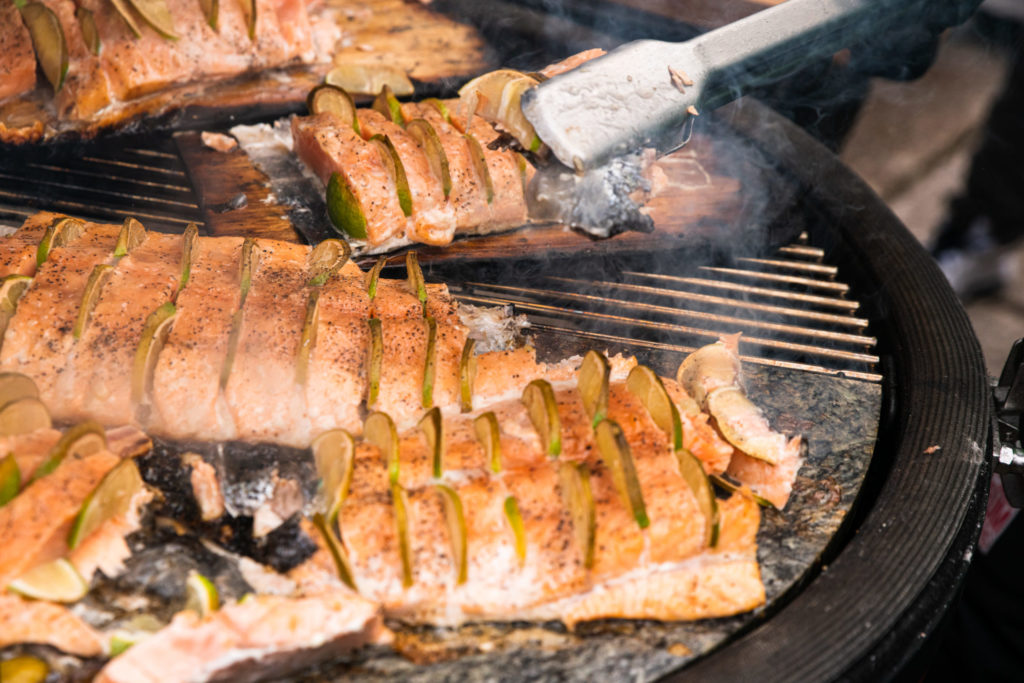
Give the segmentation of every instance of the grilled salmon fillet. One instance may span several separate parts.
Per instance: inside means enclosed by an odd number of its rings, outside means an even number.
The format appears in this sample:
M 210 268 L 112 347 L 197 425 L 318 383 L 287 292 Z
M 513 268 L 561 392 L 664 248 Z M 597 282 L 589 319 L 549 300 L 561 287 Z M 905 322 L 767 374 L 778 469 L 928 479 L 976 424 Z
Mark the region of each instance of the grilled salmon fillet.
M 28 30 L 21 18 L 19 10 L 11 1 L 0 6 L 0 101 L 32 90 L 36 83 L 36 59 Z
M 0 648 L 22 644 L 38 644 L 51 646 L 63 652 L 85 657 L 94 657 L 104 654 L 108 639 L 90 626 L 64 606 L 44 601 L 30 600 L 8 593 L 0 593 Z

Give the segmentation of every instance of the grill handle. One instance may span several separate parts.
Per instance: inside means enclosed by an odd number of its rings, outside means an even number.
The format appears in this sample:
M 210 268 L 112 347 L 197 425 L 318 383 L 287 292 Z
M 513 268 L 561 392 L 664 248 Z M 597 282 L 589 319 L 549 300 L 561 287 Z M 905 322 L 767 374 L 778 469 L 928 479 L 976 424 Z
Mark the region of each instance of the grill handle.
M 996 462 L 993 469 L 1001 478 L 1004 492 L 1010 504 L 1017 508 L 1024 507 L 1024 430 L 1022 422 L 1024 418 L 1024 337 L 1015 342 L 1008 356 L 994 392 L 998 442 L 995 449 Z

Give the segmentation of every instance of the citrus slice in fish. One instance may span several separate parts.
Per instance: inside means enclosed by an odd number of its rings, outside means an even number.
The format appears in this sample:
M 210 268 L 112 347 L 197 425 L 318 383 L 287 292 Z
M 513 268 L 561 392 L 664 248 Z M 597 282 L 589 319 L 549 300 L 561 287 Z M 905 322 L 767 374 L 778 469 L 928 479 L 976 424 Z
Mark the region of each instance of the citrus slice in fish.
M 577 384 L 583 405 L 594 426 L 607 416 L 608 410 L 610 366 L 606 356 L 596 351 L 590 350 L 585 355 L 577 375 Z
M 456 572 L 456 584 L 460 585 L 466 582 L 468 574 L 468 567 L 467 556 L 468 552 L 467 533 L 467 528 L 462 501 L 455 489 L 446 484 L 436 484 L 435 489 L 440 495 L 447 525 Z
M 401 210 L 406 217 L 410 216 L 413 210 L 412 197 L 404 165 L 390 138 L 386 135 L 376 134 L 369 139 L 368 143 L 377 147 L 381 160 L 394 186 Z
M 440 408 L 434 407 L 425 413 L 418 423 L 418 427 L 422 432 L 427 443 L 431 459 L 433 477 L 440 478 L 443 473 L 443 463 L 444 447 L 443 424 Z
M 371 408 L 377 404 L 382 374 L 383 350 L 382 327 L 380 319 L 376 318 L 369 318 L 368 323 L 370 335 L 370 340 L 368 362 L 368 390 L 366 404 Z
M 65 431 L 49 453 L 44 461 L 36 470 L 32 477 L 33 481 L 54 471 L 66 457 L 85 457 L 94 453 L 107 449 L 106 435 L 101 425 L 91 420 L 78 424 Z
M 307 260 L 307 270 L 311 277 L 308 284 L 312 287 L 319 287 L 325 285 L 329 279 L 339 272 L 351 256 L 351 248 L 345 240 L 333 239 L 324 239 L 311 250 Z
M 107 264 L 97 264 L 92 270 L 85 286 L 72 332 L 74 340 L 80 339 L 87 325 L 92 312 L 99 298 L 100 292 L 113 271 L 114 266 Z
M 380 273 L 387 261 L 386 257 L 381 256 L 375 263 L 367 275 L 366 281 L 368 298 L 372 301 L 376 296 Z
M 367 222 L 365 214 L 347 180 L 342 174 L 334 172 L 328 181 L 326 193 L 326 201 L 328 214 L 333 226 L 341 232 L 357 239 L 367 239 Z
M 32 277 L 21 275 L 9 275 L 0 280 L 0 345 L 2 345 L 3 334 L 16 311 L 18 302 L 32 281 Z
M 0 661 L 0 681 L 7 683 L 43 683 L 50 672 L 49 668 L 45 661 L 37 657 L 28 655 L 21 655 Z
M 435 128 L 426 119 L 418 118 L 407 122 L 406 129 L 416 140 L 426 156 L 434 175 L 441 184 L 442 189 L 445 199 L 449 197 L 452 187 L 452 182 L 448 157 Z
M 422 304 L 424 317 L 427 313 L 427 295 L 424 276 L 415 251 L 411 251 L 406 254 L 407 286 L 409 290 L 415 295 Z
M 185 609 L 193 611 L 203 617 L 217 610 L 220 604 L 218 592 L 212 581 L 201 573 L 191 569 L 187 577 L 185 586 L 186 594 Z
M 641 529 L 648 527 L 650 523 L 631 450 L 622 430 L 618 423 L 610 419 L 603 419 L 595 429 L 595 438 L 603 461 L 610 471 L 623 502 Z
M 23 374 L 15 372 L 4 372 L 0 374 L 0 407 L 14 401 L 23 398 L 38 398 L 39 395 L 37 386 L 31 378 Z
M 317 333 L 319 322 L 319 309 L 320 289 L 313 289 L 308 296 L 306 310 L 295 363 L 295 383 L 299 386 L 305 386 L 308 378 L 310 358 L 316 343 Z
M 321 482 L 321 495 L 322 505 L 319 506 L 330 524 L 335 524 L 341 507 L 348 495 L 353 474 L 355 447 L 353 437 L 344 429 L 335 429 L 323 433 L 316 438 L 311 445 L 317 472 Z
M 428 315 L 425 319 L 425 323 L 427 327 L 427 342 L 424 369 L 424 376 L 422 390 L 422 407 L 430 409 L 433 405 L 433 391 L 435 383 L 436 368 L 437 344 L 437 328 L 436 319 Z
M 535 152 L 541 148 L 541 142 L 533 127 L 522 112 L 520 103 L 523 92 L 537 85 L 538 80 L 515 70 L 503 69 L 490 72 L 468 82 L 459 92 L 460 98 L 468 109 L 466 120 L 472 113 L 478 113 L 485 118 L 494 122 L 501 128 L 509 133 L 527 150 Z
M 27 433 L 37 430 L 51 427 L 52 423 L 49 413 L 45 405 L 38 398 L 26 397 L 6 403 L 0 410 L 0 436 L 9 436 Z
M 413 565 L 412 552 L 409 531 L 409 503 L 407 493 L 397 482 L 393 482 L 390 487 L 395 526 L 402 572 L 402 579 L 403 587 L 410 587 L 413 583 Z
M 0 462 L 0 507 L 2 507 L 16 496 L 20 490 L 21 480 L 20 470 L 15 459 L 13 454 L 7 454 Z
M 257 268 L 259 261 L 259 251 L 255 248 L 256 246 L 254 238 L 248 237 L 243 240 L 240 252 L 239 276 L 240 296 L 240 306 L 244 304 L 251 286 L 253 276 Z
M 516 498 L 513 496 L 507 496 L 504 502 L 504 510 L 506 518 L 513 533 L 516 555 L 521 566 L 525 561 L 527 550 L 525 528 Z
M 172 40 L 179 39 L 176 34 L 172 15 L 164 0 L 129 0 L 130 4 L 147 23 L 163 37 Z
M 138 407 L 147 402 L 152 391 L 154 371 L 158 357 L 171 330 L 177 311 L 174 303 L 166 302 L 153 311 L 147 318 L 134 356 L 131 381 L 131 400 Z
M 333 524 L 329 524 L 321 513 L 316 513 L 311 520 L 323 538 L 334 561 L 340 579 L 352 589 L 358 591 L 347 552 L 343 544 L 333 529 Z
M 470 157 L 477 176 L 485 190 L 485 195 L 487 204 L 492 204 L 495 195 L 493 181 L 482 146 L 475 136 L 467 132 L 464 136 L 470 151 Z
M 683 447 L 682 434 L 682 425 L 678 409 L 669 396 L 660 377 L 647 366 L 638 365 L 630 371 L 626 381 L 627 390 L 636 395 L 646 409 L 657 426 L 668 435 L 672 449 L 677 451 Z
M 311 114 L 331 113 L 339 117 L 341 121 L 350 123 L 356 133 L 361 134 L 356 113 L 356 106 L 350 94 L 342 87 L 329 83 L 324 83 L 312 89 L 307 97 L 307 107 Z
M 369 415 L 365 421 L 363 435 L 365 440 L 377 447 L 387 466 L 389 482 L 396 484 L 399 480 L 399 440 L 396 427 L 390 416 L 382 412 L 374 412 Z
M 590 483 L 589 472 L 584 463 L 562 462 L 559 466 L 559 483 L 563 502 L 569 512 L 573 527 L 573 534 L 586 568 L 590 568 L 594 565 L 596 533 L 596 512 Z
M 183 233 L 182 254 L 181 258 L 179 283 L 175 297 L 186 287 L 190 279 L 192 265 L 196 258 L 199 246 L 198 233 L 198 226 L 194 223 L 190 222 Z
M 405 119 L 402 110 L 401 104 L 397 99 L 393 90 L 388 84 L 384 84 L 380 89 L 372 104 L 372 108 L 380 113 L 389 121 L 403 127 L 405 126 Z
M 476 437 L 483 447 L 485 455 L 485 460 L 488 464 L 492 472 L 497 473 L 501 471 L 501 455 L 500 432 L 496 414 L 492 411 L 488 411 L 475 418 L 473 424 Z
M 74 549 L 94 532 L 107 520 L 115 516 L 128 514 L 133 497 L 145 487 L 137 466 L 133 459 L 125 459 L 106 474 L 94 490 L 84 501 L 70 531 L 68 538 L 68 549 Z
M 218 31 L 219 21 L 219 0 L 200 0 L 200 6 L 207 23 L 214 31 Z
M 343 89 L 351 93 L 370 95 L 379 93 L 386 86 L 397 96 L 408 96 L 414 94 L 414 87 L 404 70 L 381 64 L 355 64 L 347 63 L 336 66 L 329 71 L 324 79 L 326 83 Z
M 476 341 L 471 338 L 467 338 L 461 355 L 459 368 L 460 388 L 460 412 L 471 412 L 473 389 L 477 372 L 477 360 L 475 351 Z
M 437 98 L 427 98 L 421 101 L 421 104 L 434 108 L 440 115 L 445 122 L 452 123 L 451 114 L 445 102 Z
M 762 507 L 769 508 L 775 508 L 773 503 L 753 492 L 749 487 L 735 482 L 724 475 L 713 474 L 708 477 L 714 484 L 729 493 L 736 493 L 748 497 Z
M 55 13 L 40 1 L 20 4 L 19 11 L 28 30 L 38 63 L 54 91 L 60 91 L 69 66 L 69 52 L 61 24 Z
M 123 222 L 122 227 L 118 236 L 113 255 L 118 258 L 122 257 L 126 255 L 145 241 L 146 237 L 146 231 L 142 223 L 133 217 L 127 217 Z
M 64 603 L 72 603 L 78 601 L 87 594 L 89 588 L 87 583 L 70 562 L 65 557 L 54 561 L 37 566 L 23 574 L 9 584 L 8 589 L 29 598 Z
M 43 266 L 53 248 L 64 246 L 78 238 L 86 230 L 83 222 L 74 218 L 64 217 L 55 219 L 47 228 L 37 248 L 36 257 L 37 267 Z
M 542 379 L 538 379 L 533 381 L 524 389 L 521 400 L 526 407 L 531 421 L 540 439 L 542 449 L 552 458 L 557 458 L 561 452 L 561 424 L 553 389 L 550 383 Z
M 242 308 L 238 308 L 232 316 L 228 339 L 227 348 L 219 379 L 220 387 L 222 390 L 226 388 L 232 372 L 234 361 L 237 355 L 237 350 L 241 335 L 244 316 L 244 312 Z

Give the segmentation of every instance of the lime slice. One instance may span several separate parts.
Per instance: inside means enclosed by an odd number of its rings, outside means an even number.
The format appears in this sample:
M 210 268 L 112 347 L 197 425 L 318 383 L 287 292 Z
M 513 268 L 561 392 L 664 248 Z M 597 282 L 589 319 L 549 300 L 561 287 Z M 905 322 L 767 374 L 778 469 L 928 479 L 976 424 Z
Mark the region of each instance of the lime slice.
M 368 296 L 371 301 L 375 298 L 379 279 L 380 273 L 386 262 L 387 258 L 382 256 L 376 262 L 367 275 L 367 290 Z
M 470 157 L 472 162 L 477 176 L 485 189 L 485 195 L 487 204 L 492 204 L 495 194 L 493 182 L 483 149 L 476 137 L 467 132 L 464 136 L 470 151 Z
M 428 98 L 421 101 L 421 104 L 432 107 L 437 110 L 445 122 L 451 124 L 452 122 L 450 112 L 446 104 L 438 98 Z M 397 93 L 401 95 L 405 93 Z
M 82 221 L 68 217 L 63 217 L 54 220 L 47 228 L 37 248 L 37 254 L 36 261 L 37 267 L 41 267 L 48 257 L 50 252 L 53 248 L 64 246 L 78 238 L 84 231 L 85 227 Z
M 444 446 L 443 423 L 440 408 L 434 407 L 426 412 L 417 425 L 424 434 L 431 457 L 432 465 L 432 473 L 435 478 L 440 478 L 443 473 L 443 462 Z
M 21 480 L 20 470 L 15 459 L 13 454 L 9 454 L 0 461 L 0 507 L 2 507 L 16 496 L 20 490 Z
M 648 527 L 650 523 L 647 513 L 631 450 L 619 425 L 611 419 L 603 419 L 595 429 L 595 438 L 604 463 L 610 471 L 621 498 L 641 529 Z
M 0 436 L 10 436 L 18 434 L 29 433 L 36 430 L 50 428 L 52 424 L 49 413 L 45 405 L 38 398 L 26 397 L 9 402 L 0 409 Z
M 427 158 L 435 177 L 440 181 L 445 199 L 449 197 L 452 187 L 452 182 L 448 157 L 438 134 L 433 126 L 426 119 L 418 118 L 410 121 L 406 124 L 407 131 L 416 139 Z
M 75 323 L 72 331 L 74 340 L 80 339 L 87 325 L 92 311 L 96 306 L 102 289 L 113 271 L 113 265 L 99 264 L 92 269 L 83 293 Z
M 537 432 L 544 450 L 551 458 L 557 458 L 561 452 L 561 425 L 553 389 L 550 383 L 542 379 L 538 379 L 531 382 L 524 390 L 521 399 L 527 409 L 532 424 Z
M 485 460 L 489 465 L 492 472 L 497 473 L 501 471 L 501 456 L 500 433 L 498 422 L 494 411 L 488 411 L 475 418 L 473 423 L 475 435 L 485 450 Z
M 563 461 L 558 468 L 560 488 L 564 503 L 569 511 L 572 522 L 574 537 L 582 555 L 583 563 L 586 568 L 591 568 L 594 563 L 596 539 L 596 513 L 588 471 L 583 463 L 577 464 Z
M 440 495 L 445 513 L 456 571 L 456 584 L 460 585 L 466 582 L 468 573 L 467 551 L 468 553 L 467 529 L 462 502 L 457 492 L 451 487 L 446 484 L 435 484 L 435 489 Z
M 533 127 L 522 112 L 520 104 L 522 93 L 538 84 L 538 80 L 520 72 L 508 69 L 503 69 L 490 72 L 468 82 L 459 92 L 459 96 L 469 107 L 470 114 L 479 112 L 481 116 L 497 123 L 499 127 L 511 134 L 526 149 L 536 153 L 542 144 Z
M 78 601 L 87 594 L 89 586 L 68 559 L 62 558 L 57 560 L 35 567 L 17 578 L 8 585 L 8 589 L 29 598 L 65 603 L 72 603 Z
M 427 341 L 422 392 L 422 408 L 430 408 L 433 404 L 433 391 L 435 383 L 436 367 L 436 353 L 437 327 L 436 320 L 432 316 L 428 316 L 424 319 L 427 326 Z
M 328 182 L 326 192 L 326 199 L 328 214 L 333 226 L 339 231 L 357 239 L 367 239 L 367 221 L 362 208 L 359 203 L 346 178 L 339 173 L 334 172 Z
M 171 330 L 176 314 L 176 306 L 172 303 L 167 301 L 150 314 L 146 320 L 133 362 L 131 389 L 131 400 L 137 407 L 148 403 L 148 398 L 152 391 L 154 371 L 159 354 Z
M 329 524 L 321 513 L 316 513 L 311 520 L 322 536 L 335 563 L 339 578 L 352 589 L 358 591 L 347 552 L 342 542 L 333 529 L 333 523 Z
M 460 408 L 461 412 L 472 412 L 472 396 L 477 370 L 477 360 L 475 350 L 476 341 L 471 338 L 467 338 L 461 356 L 459 369 L 460 385 Z
M 408 513 L 409 505 L 407 493 L 395 480 L 390 487 L 392 504 L 394 513 L 399 552 L 402 570 L 402 579 L 403 587 L 410 587 L 413 583 L 412 553 L 409 535 L 409 524 Z
M 132 6 L 145 21 L 164 38 L 175 40 L 179 37 L 175 33 L 173 17 L 164 0 L 129 0 Z
M 316 343 L 319 320 L 319 307 L 320 289 L 315 289 L 309 292 L 306 311 L 298 348 L 295 369 L 295 383 L 304 387 L 307 381 L 310 357 Z
M 205 617 L 218 609 L 220 602 L 218 592 L 214 584 L 206 576 L 192 569 L 188 575 L 185 586 L 186 594 L 186 600 L 185 609 L 198 613 L 200 617 Z
M 89 537 L 105 521 L 117 515 L 126 515 L 130 510 L 132 498 L 145 486 L 134 459 L 125 459 L 105 475 L 97 487 L 85 500 L 74 522 L 68 537 L 68 547 L 73 550 L 85 539 Z
M 133 217 L 127 217 L 123 222 L 122 227 L 118 236 L 113 255 L 118 258 L 122 257 L 126 255 L 145 241 L 146 237 L 146 232 L 143 224 Z
M 18 5 L 25 24 L 28 30 L 38 63 L 54 91 L 60 91 L 69 66 L 69 52 L 62 27 L 55 13 L 45 5 L 39 2 L 29 2 Z
M 107 450 L 106 434 L 101 425 L 91 420 L 78 424 L 67 430 L 49 452 L 46 459 L 36 470 L 32 477 L 34 481 L 54 471 L 65 458 L 69 456 L 81 458 L 103 450 Z
M 135 38 L 141 38 L 141 31 L 128 4 L 128 0 L 111 0 L 111 3 L 114 7 L 117 13 L 123 20 Z
M 325 80 L 328 84 L 342 88 L 348 92 L 369 95 L 379 93 L 386 86 L 395 94 L 399 96 L 408 96 L 414 94 L 414 86 L 404 71 L 393 67 L 377 64 L 343 64 L 335 67 L 326 75 Z
M 405 126 L 405 121 L 400 103 L 397 99 L 390 85 L 384 84 L 375 98 L 372 105 L 373 109 L 380 112 L 388 120 L 400 126 Z
M 3 337 L 10 321 L 15 315 L 18 302 L 32 281 L 32 277 L 21 275 L 9 275 L 0 280 L 0 345 L 2 345 Z
M 504 512 L 514 536 L 515 550 L 521 567 L 524 564 L 527 552 L 527 548 L 524 523 L 518 505 L 517 500 L 512 496 L 507 496 L 504 502 Z
M 371 137 L 368 142 L 376 146 L 386 170 L 394 185 L 401 210 L 406 217 L 410 216 L 413 208 L 412 196 L 403 162 L 389 137 L 385 135 L 378 134 Z
M 347 242 L 337 239 L 325 239 L 315 246 L 311 251 L 307 260 L 307 270 L 312 275 L 308 284 L 312 287 L 318 287 L 322 286 L 343 267 L 350 257 L 351 249 Z
M 364 439 L 379 449 L 380 453 L 387 465 L 389 481 L 392 484 L 397 484 L 399 480 L 399 439 L 395 425 L 390 416 L 382 412 L 374 412 L 369 415 L 364 424 Z
M 379 393 L 382 371 L 383 347 L 381 320 L 377 318 L 369 318 L 368 323 L 370 334 L 370 341 L 368 361 L 368 382 L 367 407 L 372 407 L 377 404 Z
M 632 369 L 627 378 L 626 383 L 627 389 L 637 396 L 657 426 L 669 436 L 672 449 L 676 451 L 680 450 L 683 446 L 681 421 L 678 409 L 669 396 L 661 379 L 648 366 L 638 365 Z
M 323 433 L 314 440 L 311 446 L 318 475 L 321 482 L 321 511 L 325 514 L 327 523 L 336 525 L 339 512 L 348 495 L 353 475 L 355 447 L 353 437 L 344 429 L 335 429 Z
M 39 395 L 37 386 L 31 378 L 20 373 L 12 372 L 4 372 L 0 374 L 0 407 L 13 401 L 24 398 L 38 398 Z
M 219 21 L 219 0 L 200 0 L 200 6 L 206 19 L 207 23 L 214 31 L 218 31 Z
M 245 16 L 248 36 L 252 42 L 256 40 L 256 32 L 258 12 L 257 8 L 259 4 L 254 0 L 240 0 L 241 7 Z
M 190 279 L 192 265 L 197 255 L 199 245 L 198 234 L 198 226 L 194 223 L 189 222 L 183 234 L 183 243 L 180 272 L 180 276 L 178 288 L 172 299 L 176 298 L 179 293 L 186 287 Z
M 49 673 L 49 668 L 45 661 L 33 656 L 23 655 L 0 661 L 0 681 L 7 683 L 43 683 Z
M 240 257 L 240 272 L 239 276 L 240 292 L 240 307 L 243 306 L 251 287 L 252 278 L 257 268 L 259 260 L 259 253 L 255 248 L 255 242 L 254 238 L 248 237 L 243 240 Z
M 523 155 L 516 152 L 514 155 L 519 172 L 523 196 L 525 197 L 529 196 L 528 188 L 529 184 L 529 178 L 528 169 L 532 167 Z
M 407 283 L 409 290 L 416 295 L 422 305 L 424 317 L 427 315 L 427 294 L 424 276 L 418 261 L 418 257 L 416 251 L 411 251 L 406 254 Z
M 307 97 L 307 106 L 311 114 L 330 113 L 337 115 L 344 122 L 350 122 L 355 132 L 360 135 L 360 130 L 356 113 L 356 106 L 350 94 L 343 88 L 330 83 L 324 83 L 312 89 Z
M 675 451 L 680 473 L 686 483 L 694 494 L 702 514 L 706 520 L 705 529 L 705 544 L 714 548 L 717 544 L 720 527 L 720 516 L 716 498 L 709 479 L 700 461 L 689 449 L 681 448 Z
M 578 389 L 585 409 L 594 427 L 607 416 L 608 406 L 610 368 L 607 357 L 596 351 L 590 349 L 585 355 L 578 373 L 577 379 Z
M 232 315 L 231 326 L 229 332 L 228 343 L 224 362 L 221 369 L 220 378 L 220 387 L 223 391 L 227 386 L 233 367 L 234 361 L 237 355 L 237 351 L 243 324 L 244 312 L 241 307 Z
M 733 481 L 723 475 L 709 475 L 709 479 L 717 486 L 730 493 L 737 493 L 745 496 L 755 501 L 758 505 L 762 507 L 775 509 L 774 504 L 750 490 L 749 488 Z

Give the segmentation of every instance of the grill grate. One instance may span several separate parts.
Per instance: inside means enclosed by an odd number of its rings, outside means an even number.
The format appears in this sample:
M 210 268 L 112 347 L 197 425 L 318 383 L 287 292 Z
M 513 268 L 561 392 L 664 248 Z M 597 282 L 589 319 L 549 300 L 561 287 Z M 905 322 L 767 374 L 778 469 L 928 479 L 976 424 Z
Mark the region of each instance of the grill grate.
M 772 258 L 739 258 L 730 266 L 699 266 L 691 277 L 625 268 L 604 273 L 600 279 L 569 275 L 538 275 L 522 283 L 486 282 L 481 277 L 449 286 L 460 301 L 478 305 L 511 305 L 516 311 L 527 315 L 534 330 L 623 346 L 687 353 L 726 334 L 741 332 L 742 360 L 752 363 L 879 382 L 877 340 L 867 333 L 868 320 L 857 315 L 859 303 L 849 297 L 849 286 L 836 280 L 839 269 L 824 262 L 825 251 L 807 244 L 807 234 L 802 234 L 797 243 L 780 248 Z

